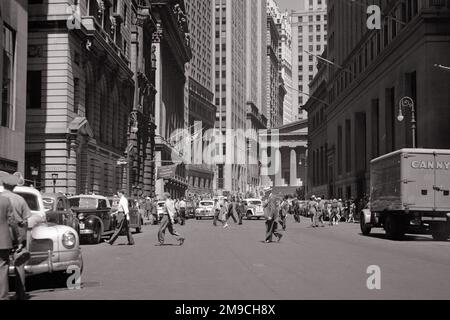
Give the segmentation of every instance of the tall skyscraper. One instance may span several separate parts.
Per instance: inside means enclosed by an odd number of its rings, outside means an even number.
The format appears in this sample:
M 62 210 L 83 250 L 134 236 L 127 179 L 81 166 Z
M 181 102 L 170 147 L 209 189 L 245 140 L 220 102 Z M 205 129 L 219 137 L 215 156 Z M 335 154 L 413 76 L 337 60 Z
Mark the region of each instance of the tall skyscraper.
M 215 104 L 217 108 L 215 127 L 226 137 L 220 141 L 215 141 L 216 145 L 215 160 L 216 164 L 215 189 L 220 193 L 224 191 L 233 192 L 244 192 L 246 188 L 247 177 L 246 166 L 246 146 L 245 142 L 246 114 L 246 21 L 247 10 L 246 0 L 215 0 L 214 21 L 214 29 L 215 61 L 214 65 L 215 75 L 214 79 L 215 99 Z
M 203 152 L 208 146 L 208 141 L 203 141 L 203 134 L 208 130 L 214 128 L 216 113 L 216 107 L 214 104 L 213 81 L 213 22 L 214 0 L 191 0 L 186 2 L 186 6 L 190 37 L 190 45 L 193 56 L 187 67 L 188 80 L 186 84 L 186 92 L 188 96 L 187 126 L 189 131 L 192 135 L 191 148 L 189 158 L 189 163 L 186 168 L 186 173 L 189 185 L 188 192 L 192 194 L 212 193 L 214 171 L 208 159 L 204 159 Z
M 317 71 L 317 58 L 314 56 L 320 56 L 323 52 L 327 43 L 327 8 L 325 0 L 300 0 L 302 3 L 302 10 L 296 12 L 292 12 L 292 36 L 293 42 L 292 46 L 293 50 L 293 86 L 296 93 L 293 102 L 293 109 L 297 119 L 303 119 L 307 117 L 306 113 L 302 108 L 306 103 L 309 98 L 309 84 L 313 79 Z
M 246 103 L 247 105 L 246 110 L 247 116 L 246 123 L 247 135 L 246 133 L 247 173 L 246 193 L 252 197 L 258 195 L 261 182 L 260 173 L 260 168 L 258 164 L 259 156 L 259 143 L 258 130 L 267 128 L 267 120 L 263 113 L 265 105 L 266 57 L 266 23 L 267 19 L 266 10 L 266 2 L 259 0 L 247 0 L 246 33 Z
M 280 44 L 280 34 L 276 24 L 277 8 L 276 4 L 272 1 L 267 1 L 267 55 L 266 60 L 267 66 L 266 75 L 267 73 L 266 84 L 266 104 L 264 113 L 267 115 L 268 121 L 268 128 L 274 128 L 282 125 L 283 121 L 283 112 L 280 95 L 285 94 L 280 72 L 279 50 Z
M 279 58 L 280 64 L 280 71 L 286 92 L 283 102 L 283 124 L 288 124 L 296 120 L 293 110 L 293 98 L 295 93 L 293 89 L 292 56 L 292 41 L 291 18 L 289 12 L 285 12 L 277 16 L 277 20 L 276 22 L 279 30 L 280 36 Z

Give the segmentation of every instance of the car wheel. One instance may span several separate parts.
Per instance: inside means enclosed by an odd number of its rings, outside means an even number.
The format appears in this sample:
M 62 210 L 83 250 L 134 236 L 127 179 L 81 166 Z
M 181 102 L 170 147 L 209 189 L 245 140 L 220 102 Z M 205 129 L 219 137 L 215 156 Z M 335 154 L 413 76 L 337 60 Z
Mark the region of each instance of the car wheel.
M 360 219 L 360 228 L 363 235 L 367 236 L 371 233 L 371 229 L 372 229 L 370 225 L 366 224 L 364 214 L 361 214 Z
M 95 229 L 94 228 L 94 232 L 91 236 L 91 244 L 99 244 L 101 241 L 102 233 L 101 226 L 97 225 Z

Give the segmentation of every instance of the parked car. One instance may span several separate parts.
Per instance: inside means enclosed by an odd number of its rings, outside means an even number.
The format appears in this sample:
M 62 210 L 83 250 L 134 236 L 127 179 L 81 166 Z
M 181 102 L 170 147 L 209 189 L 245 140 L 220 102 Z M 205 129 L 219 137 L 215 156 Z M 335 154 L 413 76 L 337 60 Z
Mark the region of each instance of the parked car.
M 31 258 L 25 266 L 26 275 L 29 276 L 46 273 L 51 273 L 64 280 L 68 275 L 66 272 L 69 266 L 77 266 L 82 273 L 83 267 L 83 262 L 78 233 L 72 227 L 65 225 L 61 225 L 47 221 L 46 211 L 41 193 L 37 190 L 33 188 L 22 186 L 16 186 L 13 192 L 23 197 L 27 203 L 31 212 L 31 216 L 28 220 L 27 250 L 31 253 Z M 14 274 L 14 268 L 11 264 L 9 270 L 10 275 Z
M 191 219 L 195 218 L 195 206 L 193 201 L 188 201 L 190 200 L 186 201 L 186 217 L 187 219 Z
M 246 211 L 245 215 L 248 220 L 253 219 L 264 219 L 264 212 L 261 199 L 245 199 L 244 202 L 245 208 L 246 206 Z
M 141 233 L 143 224 L 143 219 L 142 215 L 137 208 L 135 203 L 132 199 L 128 199 L 128 207 L 129 211 L 130 219 L 129 227 L 135 229 L 137 233 Z M 111 213 L 117 213 L 119 201 L 120 201 L 120 198 L 116 197 L 111 197 L 107 199 L 110 201 L 111 207 Z
M 77 214 L 79 222 L 81 243 L 86 241 L 92 244 L 98 244 L 104 236 L 112 235 L 114 232 L 117 225 L 117 219 L 111 215 L 111 206 L 108 199 L 106 197 L 98 195 L 79 195 L 69 198 L 71 209 Z
M 79 235 L 79 227 L 79 223 L 77 215 L 72 210 L 70 207 L 70 203 L 67 197 L 60 193 L 46 193 L 42 195 L 43 201 L 46 217 L 47 222 L 55 223 L 56 224 L 69 226 L 76 230 Z
M 195 212 L 195 216 L 196 220 L 198 220 L 206 218 L 214 218 L 215 213 L 213 207 L 214 209 L 214 201 L 212 200 L 203 200 L 199 202 L 199 207 L 197 208 Z

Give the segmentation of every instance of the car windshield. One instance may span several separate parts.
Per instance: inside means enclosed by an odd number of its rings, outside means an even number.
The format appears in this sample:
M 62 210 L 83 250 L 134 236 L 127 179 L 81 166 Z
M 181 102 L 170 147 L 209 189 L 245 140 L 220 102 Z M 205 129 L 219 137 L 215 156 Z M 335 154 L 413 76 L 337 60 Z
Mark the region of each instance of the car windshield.
M 254 205 L 258 206 L 262 204 L 260 200 L 250 200 L 252 201 L 248 201 L 249 206 L 250 205 Z
M 78 198 L 73 198 L 69 199 L 71 207 L 77 208 L 90 209 L 97 209 L 97 199 L 92 198 L 80 197 L 76 197 Z
M 56 201 L 52 198 L 43 198 L 43 202 L 45 211 L 48 211 L 53 210 L 55 202 Z
M 213 206 L 214 204 L 214 202 L 210 201 L 201 201 L 200 204 L 202 206 Z
M 15 193 L 24 198 L 28 206 L 31 211 L 40 211 L 38 198 L 34 195 L 29 193 L 23 193 L 17 192 Z

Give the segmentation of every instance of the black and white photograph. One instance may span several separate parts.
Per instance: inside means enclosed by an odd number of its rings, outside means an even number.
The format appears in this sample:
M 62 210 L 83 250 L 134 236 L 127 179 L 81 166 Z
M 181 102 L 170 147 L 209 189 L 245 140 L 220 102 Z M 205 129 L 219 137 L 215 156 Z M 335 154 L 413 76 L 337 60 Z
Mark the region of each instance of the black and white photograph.
M 450 0 L 0 0 L 0 300 L 61 301 L 141 301 L 161 310 L 163 319 L 258 317 L 288 318 L 288 302 L 335 301 L 450 301 Z

